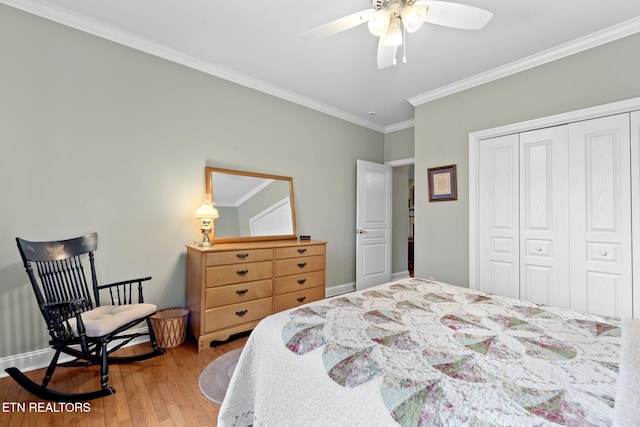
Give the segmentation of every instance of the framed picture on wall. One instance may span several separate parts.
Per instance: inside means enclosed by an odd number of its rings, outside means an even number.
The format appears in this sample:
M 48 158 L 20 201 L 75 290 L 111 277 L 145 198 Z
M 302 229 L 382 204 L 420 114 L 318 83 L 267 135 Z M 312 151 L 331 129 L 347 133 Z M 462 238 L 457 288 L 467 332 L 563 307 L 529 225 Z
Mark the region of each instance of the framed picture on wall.
M 430 202 L 457 200 L 457 190 L 456 169 L 456 165 L 449 165 L 447 166 L 437 167 L 428 169 L 428 177 L 429 199 Z

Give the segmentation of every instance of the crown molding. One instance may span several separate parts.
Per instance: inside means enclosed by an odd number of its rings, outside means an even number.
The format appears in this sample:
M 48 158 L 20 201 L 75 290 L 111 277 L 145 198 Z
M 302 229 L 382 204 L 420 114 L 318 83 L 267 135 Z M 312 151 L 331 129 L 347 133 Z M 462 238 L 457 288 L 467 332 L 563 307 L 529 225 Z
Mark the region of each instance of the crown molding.
M 415 119 L 412 119 L 390 125 L 386 126 L 384 129 L 384 134 L 388 133 L 409 128 L 414 127 L 415 123 Z
M 152 55 L 232 82 L 297 104 L 355 124 L 381 133 L 385 133 L 385 127 L 379 124 L 277 86 L 218 65 L 173 50 L 118 28 L 78 14 L 46 2 L 34 0 L 0 0 L 1 3 L 46 19 Z
M 407 99 L 414 107 L 450 95 L 487 83 L 575 54 L 640 32 L 640 16 L 627 21 L 574 40 L 530 56 L 459 81 Z

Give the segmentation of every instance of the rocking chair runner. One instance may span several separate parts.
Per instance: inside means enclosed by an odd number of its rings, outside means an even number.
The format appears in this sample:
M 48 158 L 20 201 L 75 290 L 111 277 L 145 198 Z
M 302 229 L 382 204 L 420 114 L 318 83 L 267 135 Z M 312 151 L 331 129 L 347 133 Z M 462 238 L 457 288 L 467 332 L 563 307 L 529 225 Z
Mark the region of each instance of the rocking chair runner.
M 50 344 L 55 351 L 41 384 L 36 384 L 15 367 L 6 369 L 10 376 L 28 391 L 42 399 L 69 402 L 90 400 L 115 393 L 115 389 L 108 386 L 108 364 L 113 363 L 131 363 L 164 354 L 165 350 L 158 348 L 155 335 L 149 317 L 156 312 L 156 305 L 143 302 L 142 283 L 152 278 L 147 277 L 98 286 L 93 253 L 97 247 L 97 233 L 67 240 L 47 242 L 31 242 L 17 238 L 18 247 L 42 314 L 51 337 Z M 100 389 L 84 393 L 69 393 L 49 389 L 48 385 L 57 366 L 86 366 L 100 365 Z M 148 335 L 153 350 L 145 354 L 123 357 L 109 356 L 135 338 Z M 130 328 L 145 321 L 148 332 L 127 332 Z M 61 352 L 76 357 L 73 361 L 57 364 Z M 100 294 L 101 289 L 108 293 L 111 305 L 101 305 Z M 91 292 L 86 278 L 83 264 L 89 259 Z M 137 293 L 137 303 L 132 302 Z

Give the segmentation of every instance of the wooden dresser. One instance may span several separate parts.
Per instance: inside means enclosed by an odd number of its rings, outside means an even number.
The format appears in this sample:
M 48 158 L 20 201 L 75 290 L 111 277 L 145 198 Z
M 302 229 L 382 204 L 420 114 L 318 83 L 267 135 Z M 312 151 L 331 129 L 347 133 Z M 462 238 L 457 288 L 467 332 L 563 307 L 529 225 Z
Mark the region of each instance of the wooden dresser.
M 189 330 L 198 342 L 198 352 L 214 340 L 226 340 L 233 334 L 253 329 L 261 319 L 271 314 L 324 298 L 325 286 L 326 242 L 318 241 L 275 240 L 271 241 L 216 244 L 210 248 L 187 244 L 186 300 L 190 313 Z

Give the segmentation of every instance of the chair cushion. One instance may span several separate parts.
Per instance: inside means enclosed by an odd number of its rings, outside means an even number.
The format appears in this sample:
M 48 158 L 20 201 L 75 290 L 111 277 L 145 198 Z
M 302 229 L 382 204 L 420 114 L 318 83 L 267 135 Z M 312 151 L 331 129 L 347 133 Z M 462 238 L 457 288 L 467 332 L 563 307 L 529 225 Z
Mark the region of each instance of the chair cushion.
M 120 327 L 138 319 L 142 319 L 156 312 L 157 308 L 155 304 L 141 303 L 136 304 L 116 305 L 106 305 L 97 307 L 81 314 L 86 331 L 86 335 L 90 337 L 100 337 L 108 334 Z M 69 319 L 69 323 L 72 328 L 75 335 L 77 335 L 76 318 Z

